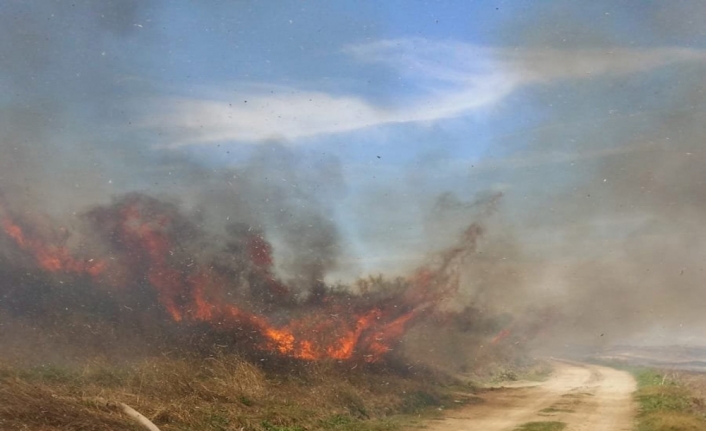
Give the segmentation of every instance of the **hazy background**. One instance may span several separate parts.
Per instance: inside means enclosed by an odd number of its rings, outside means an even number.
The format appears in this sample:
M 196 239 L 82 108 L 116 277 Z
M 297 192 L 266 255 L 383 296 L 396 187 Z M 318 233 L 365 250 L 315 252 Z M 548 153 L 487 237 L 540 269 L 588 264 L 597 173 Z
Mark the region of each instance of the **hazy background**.
M 124 192 L 142 191 L 177 203 L 216 236 L 226 236 L 226 226 L 239 221 L 263 229 L 274 247 L 278 274 L 305 290 L 317 280 L 348 281 L 370 273 L 405 274 L 435 250 L 453 242 L 462 228 L 477 220 L 486 228 L 475 259 L 466 266 L 457 305 L 470 305 L 492 313 L 509 313 L 547 329 L 531 334 L 542 344 L 634 342 L 639 343 L 703 343 L 705 295 L 703 262 L 706 255 L 706 163 L 705 128 L 706 24 L 697 19 L 706 12 L 703 2 L 567 2 L 538 5 L 532 1 L 438 2 L 279 2 L 276 7 L 259 2 L 114 1 L 94 2 L 7 1 L 0 6 L 0 195 L 5 209 L 29 218 L 53 217 L 69 226 L 80 225 L 79 214 Z

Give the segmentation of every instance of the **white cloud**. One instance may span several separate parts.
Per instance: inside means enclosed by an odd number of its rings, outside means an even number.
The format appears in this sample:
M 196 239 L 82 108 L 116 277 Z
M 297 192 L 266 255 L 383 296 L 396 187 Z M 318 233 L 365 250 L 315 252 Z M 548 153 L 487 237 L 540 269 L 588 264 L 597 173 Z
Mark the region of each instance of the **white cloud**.
M 159 101 L 160 112 L 147 120 L 142 126 L 167 131 L 173 146 L 214 143 L 228 141 L 258 142 L 274 138 L 281 138 L 291 141 L 318 135 L 339 133 L 392 123 L 425 122 L 454 117 L 497 103 L 522 86 L 562 79 L 576 79 L 636 73 L 677 62 L 706 59 L 704 51 L 677 48 L 594 50 L 578 50 L 570 51 L 481 47 L 457 42 L 441 42 L 415 38 L 382 41 L 346 47 L 344 51 L 359 61 L 384 64 L 415 83 L 414 96 L 401 95 L 399 105 L 380 106 L 357 95 L 339 95 L 270 85 L 276 92 L 266 91 L 267 84 L 256 85 L 243 98 L 248 102 L 236 103 L 210 98 L 176 98 Z
M 386 63 L 396 68 L 438 79 L 462 83 L 469 79 L 481 78 L 500 73 L 520 84 L 557 79 L 582 78 L 604 75 L 619 75 L 639 72 L 677 62 L 706 59 L 706 51 L 682 48 L 634 49 L 630 48 L 562 50 L 552 49 L 494 48 L 455 42 L 430 41 L 422 38 L 387 40 L 349 47 L 345 50 L 363 61 Z

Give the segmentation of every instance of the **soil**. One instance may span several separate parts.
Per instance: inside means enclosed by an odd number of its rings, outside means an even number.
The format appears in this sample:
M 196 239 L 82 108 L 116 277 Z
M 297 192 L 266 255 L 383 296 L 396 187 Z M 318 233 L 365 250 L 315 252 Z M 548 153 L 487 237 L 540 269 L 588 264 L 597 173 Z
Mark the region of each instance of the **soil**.
M 451 411 L 441 419 L 429 423 L 427 429 L 431 431 L 457 431 L 466 430 L 489 431 L 511 431 L 525 423 L 539 421 L 557 421 L 566 423 L 565 431 L 620 431 L 633 429 L 636 407 L 632 395 L 636 388 L 636 382 L 629 373 L 601 366 L 563 361 L 553 361 L 554 371 L 547 381 L 535 384 L 521 383 L 512 383 L 505 387 L 489 389 L 480 395 L 481 401 L 460 409 Z

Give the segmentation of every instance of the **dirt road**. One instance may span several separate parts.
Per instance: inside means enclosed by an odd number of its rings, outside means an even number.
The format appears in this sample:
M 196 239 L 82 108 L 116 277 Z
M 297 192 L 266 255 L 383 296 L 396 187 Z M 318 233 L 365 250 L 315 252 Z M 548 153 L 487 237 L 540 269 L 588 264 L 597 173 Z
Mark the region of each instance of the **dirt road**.
M 626 372 L 599 366 L 556 361 L 554 365 L 554 372 L 548 380 L 537 385 L 493 390 L 480 394 L 482 402 L 449 413 L 444 419 L 427 424 L 430 431 L 511 431 L 524 423 L 538 421 L 559 421 L 567 424 L 565 431 L 620 431 L 633 429 L 635 409 L 631 394 L 636 388 L 634 379 Z

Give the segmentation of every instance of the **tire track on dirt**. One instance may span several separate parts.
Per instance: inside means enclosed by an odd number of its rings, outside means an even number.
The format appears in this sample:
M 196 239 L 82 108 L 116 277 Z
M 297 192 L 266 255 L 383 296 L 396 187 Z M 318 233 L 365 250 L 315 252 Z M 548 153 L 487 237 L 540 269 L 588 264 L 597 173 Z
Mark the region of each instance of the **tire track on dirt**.
M 511 431 L 523 423 L 535 421 L 561 421 L 567 424 L 566 431 L 600 430 L 605 431 L 628 431 L 633 429 L 635 410 L 632 394 L 637 387 L 632 376 L 626 372 L 599 366 L 563 361 L 553 361 L 554 371 L 547 381 L 531 386 L 490 390 L 480 395 L 482 403 L 449 412 L 443 419 L 429 423 L 427 428 L 431 431 Z

